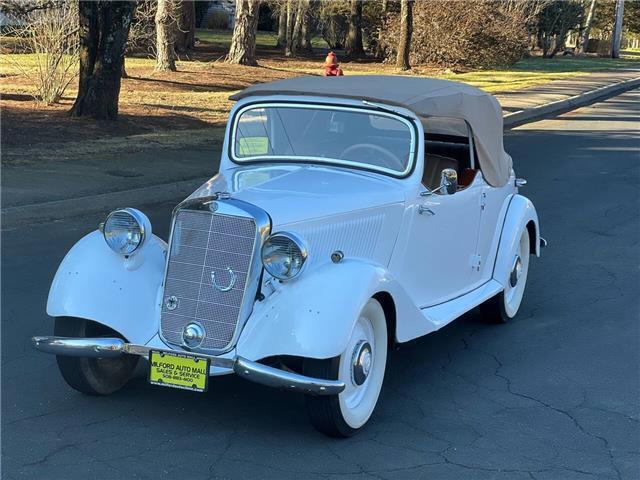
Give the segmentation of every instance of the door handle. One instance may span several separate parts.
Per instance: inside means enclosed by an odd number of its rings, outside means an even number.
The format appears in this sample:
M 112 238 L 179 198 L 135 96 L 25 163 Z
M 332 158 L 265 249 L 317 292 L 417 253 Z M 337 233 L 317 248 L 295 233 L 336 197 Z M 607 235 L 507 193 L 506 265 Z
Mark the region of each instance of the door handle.
M 424 205 L 419 205 L 418 209 L 418 213 L 422 215 L 425 214 L 429 214 L 427 215 L 434 216 L 435 214 L 435 212 L 428 207 Z

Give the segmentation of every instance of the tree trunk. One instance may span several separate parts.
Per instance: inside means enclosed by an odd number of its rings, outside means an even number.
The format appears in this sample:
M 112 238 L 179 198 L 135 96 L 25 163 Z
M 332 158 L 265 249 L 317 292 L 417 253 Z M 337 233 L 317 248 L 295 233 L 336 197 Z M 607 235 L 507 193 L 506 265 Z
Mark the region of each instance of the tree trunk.
M 281 1 L 279 4 L 280 11 L 279 9 L 278 35 L 276 47 L 277 49 L 285 48 L 286 43 L 287 15 L 287 9 L 286 2 Z
M 584 54 L 587 52 L 588 46 L 591 27 L 593 23 L 596 4 L 596 0 L 591 0 L 590 6 L 588 12 L 580 40 L 579 39 L 580 43 L 577 49 L 579 54 Z
M 396 67 L 402 70 L 410 70 L 410 56 L 411 40 L 413 25 L 413 17 L 412 13 L 413 2 L 410 0 L 401 0 L 401 16 L 400 35 L 397 56 Z
M 180 3 L 180 7 L 177 16 L 177 27 L 175 49 L 180 52 L 185 52 L 192 49 L 195 45 L 195 30 L 196 26 L 195 9 L 195 0 L 182 0 Z
M 257 66 L 256 55 L 256 36 L 260 0 L 237 0 L 236 5 L 235 25 L 234 27 L 231 45 L 226 60 L 229 63 L 253 66 Z
M 384 39 L 383 37 L 385 29 L 385 24 L 387 19 L 388 7 L 388 0 L 382 0 L 381 8 L 382 10 L 382 17 L 380 27 L 378 33 L 378 37 L 376 43 L 374 56 L 378 59 L 383 59 L 385 56 L 384 47 L 383 49 Z
M 302 0 L 304 4 L 304 10 L 302 21 L 300 51 L 311 52 L 312 50 L 312 46 L 311 39 L 312 41 L 311 20 L 311 7 L 310 0 Z
M 78 94 L 70 113 L 74 117 L 91 117 L 97 119 L 116 119 L 118 114 L 118 103 L 126 42 L 135 8 L 137 2 L 123 1 L 79 1 L 80 68 Z
M 176 66 L 175 62 L 176 56 L 174 45 L 175 39 L 175 23 L 176 6 L 174 0 L 157 0 L 157 9 L 155 17 L 156 33 L 156 71 L 176 71 Z
M 302 41 L 301 42 L 302 28 L 302 21 L 304 14 L 303 8 L 304 10 L 303 0 L 297 0 L 296 12 L 294 25 L 292 35 L 292 53 L 299 52 Z
M 285 52 L 285 56 L 291 56 L 292 52 L 292 38 L 294 18 L 294 11 L 293 0 L 287 0 L 286 15 L 286 29 Z
M 362 30 L 361 26 L 362 20 L 362 0 L 350 0 L 350 5 L 351 9 L 349 19 L 349 27 L 345 45 L 345 52 L 348 57 L 361 57 L 365 55 L 362 38 Z
M 624 10 L 624 0 L 616 0 L 614 26 L 612 34 L 611 58 L 619 58 L 620 54 L 620 50 L 622 33 L 622 25 Z

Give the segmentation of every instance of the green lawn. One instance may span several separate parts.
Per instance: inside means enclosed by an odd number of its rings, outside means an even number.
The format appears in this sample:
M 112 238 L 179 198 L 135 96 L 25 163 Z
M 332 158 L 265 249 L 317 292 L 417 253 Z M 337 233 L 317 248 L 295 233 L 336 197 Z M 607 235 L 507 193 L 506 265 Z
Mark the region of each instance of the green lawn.
M 636 52 L 624 51 L 619 59 L 592 57 L 583 57 L 557 56 L 551 59 L 537 58 L 531 58 L 522 60 L 512 67 L 511 70 L 530 71 L 536 71 L 550 73 L 575 72 L 586 72 L 602 70 L 636 67 L 640 67 L 640 54 Z
M 198 29 L 196 31 L 196 37 L 202 41 L 212 43 L 222 47 L 229 48 L 231 41 L 231 30 L 220 30 Z M 256 43 L 258 47 L 275 47 L 277 43 L 277 32 L 258 31 L 256 37 Z M 328 48 L 328 46 L 324 40 L 320 37 L 312 37 L 312 47 L 317 48 Z

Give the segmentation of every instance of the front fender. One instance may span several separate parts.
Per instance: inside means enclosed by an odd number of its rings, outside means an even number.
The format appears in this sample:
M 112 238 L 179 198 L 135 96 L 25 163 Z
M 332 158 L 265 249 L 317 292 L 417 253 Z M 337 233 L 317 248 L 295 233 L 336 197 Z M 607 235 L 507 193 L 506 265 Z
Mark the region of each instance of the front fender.
M 367 301 L 378 292 L 388 292 L 396 303 L 397 317 L 401 318 L 398 306 L 410 307 L 410 300 L 404 291 L 388 271 L 382 266 L 358 260 L 346 259 L 337 264 L 330 263 L 318 268 L 294 281 L 280 284 L 274 293 L 261 302 L 256 302 L 253 312 L 244 328 L 237 345 L 237 355 L 254 360 L 276 355 L 289 355 L 320 359 L 331 358 L 341 354 L 345 349 L 355 322 Z M 390 337 L 395 332 L 389 331 Z
M 518 244 L 520 237 L 522 231 L 527 231 L 530 237 L 531 253 L 539 257 L 540 255 L 540 240 L 538 216 L 535 208 L 532 202 L 527 198 L 516 193 L 511 199 L 504 222 L 501 234 L 493 272 L 493 278 L 504 286 L 507 284 L 513 263 L 514 256 L 518 249 Z
M 156 236 L 152 236 L 139 252 L 127 259 L 111 250 L 106 244 L 100 232 L 95 230 L 77 242 L 64 258 L 57 271 L 50 289 L 47 305 L 47 314 L 54 317 L 77 317 L 95 321 L 114 329 L 131 342 L 145 345 L 158 331 L 159 308 L 162 282 L 165 264 L 166 243 Z

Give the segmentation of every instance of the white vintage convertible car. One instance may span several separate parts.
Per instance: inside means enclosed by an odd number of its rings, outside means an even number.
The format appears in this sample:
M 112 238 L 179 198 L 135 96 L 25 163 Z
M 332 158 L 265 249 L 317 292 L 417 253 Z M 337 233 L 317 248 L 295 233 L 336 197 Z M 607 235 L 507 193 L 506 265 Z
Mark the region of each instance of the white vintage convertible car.
M 125 208 L 111 212 L 99 229 L 82 238 L 64 258 L 52 283 L 46 312 L 55 319 L 54 336 L 34 337 L 33 344 L 41 351 L 55 354 L 62 376 L 71 387 L 91 395 L 110 394 L 125 386 L 141 357 L 147 358 L 150 383 L 196 391 L 206 391 L 212 376 L 234 373 L 256 383 L 305 393 L 312 425 L 331 436 L 349 436 L 364 426 L 372 414 L 381 391 L 389 347 L 434 332 L 478 305 L 485 317 L 505 322 L 517 315 L 525 288 L 530 256 L 538 256 L 545 242 L 540 236 L 536 209 L 518 190 L 526 182 L 515 177 L 510 156 L 504 151 L 501 107 L 493 96 L 470 86 L 447 81 L 412 77 L 355 76 L 334 78 L 306 77 L 255 85 L 235 95 L 225 138 L 219 173 L 174 209 L 169 243 L 153 235 L 149 219 L 137 209 Z

